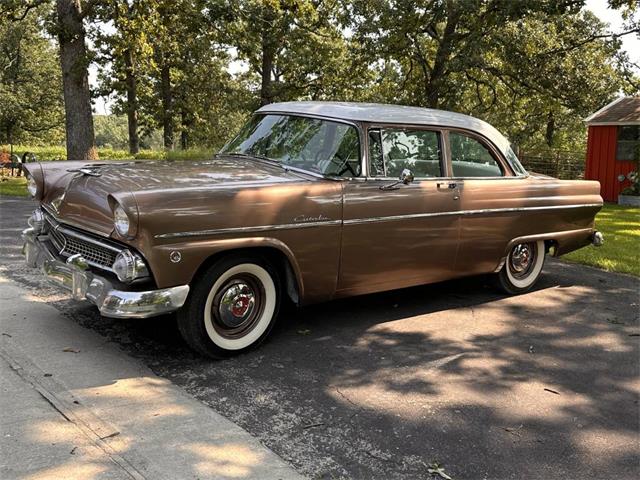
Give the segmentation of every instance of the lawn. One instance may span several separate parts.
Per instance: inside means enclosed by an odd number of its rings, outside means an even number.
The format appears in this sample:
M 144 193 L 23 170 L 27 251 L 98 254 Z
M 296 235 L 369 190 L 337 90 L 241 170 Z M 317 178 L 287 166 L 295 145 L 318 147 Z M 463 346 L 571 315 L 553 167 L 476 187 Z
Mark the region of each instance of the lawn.
M 589 246 L 561 257 L 568 261 L 594 266 L 605 270 L 631 274 L 640 277 L 640 208 L 627 207 L 611 204 L 606 204 L 596 217 L 596 228 L 603 233 L 605 241 L 602 247 Z
M 640 208 L 625 207 L 611 204 L 606 204 L 596 217 L 596 228 L 604 234 L 605 242 L 602 247 L 589 246 L 561 257 L 568 261 L 597 267 L 605 270 L 631 274 L 640 277 Z M 24 177 L 15 178 L 9 177 L 0 177 L 0 195 L 27 196 Z
M 26 184 L 26 179 L 23 177 L 9 177 L 1 176 L 0 179 L 0 195 L 22 196 L 27 197 Z

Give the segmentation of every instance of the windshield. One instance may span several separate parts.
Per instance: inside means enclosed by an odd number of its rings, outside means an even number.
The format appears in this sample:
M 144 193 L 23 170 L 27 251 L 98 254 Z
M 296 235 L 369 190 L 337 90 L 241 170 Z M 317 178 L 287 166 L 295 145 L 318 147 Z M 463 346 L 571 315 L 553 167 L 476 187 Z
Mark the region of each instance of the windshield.
M 236 154 L 267 158 L 287 166 L 295 167 L 328 176 L 354 177 L 360 175 L 360 148 L 358 132 L 354 126 L 337 122 L 290 115 L 265 114 L 267 115 L 254 115 L 234 139 L 222 149 L 221 154 Z

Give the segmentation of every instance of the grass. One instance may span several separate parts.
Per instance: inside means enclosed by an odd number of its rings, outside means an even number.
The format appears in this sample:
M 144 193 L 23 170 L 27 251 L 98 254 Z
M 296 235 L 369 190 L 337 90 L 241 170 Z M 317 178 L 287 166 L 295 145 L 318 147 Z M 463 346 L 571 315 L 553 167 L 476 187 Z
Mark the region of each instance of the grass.
M 603 233 L 605 241 L 603 246 L 599 247 L 588 246 L 561 257 L 568 261 L 597 267 L 608 271 L 612 271 L 640 276 L 640 208 L 606 204 L 596 217 L 596 228 Z
M 23 177 L 8 177 L 2 176 L 0 179 L 0 195 L 20 196 L 25 197 L 28 195 L 26 189 L 26 179 Z

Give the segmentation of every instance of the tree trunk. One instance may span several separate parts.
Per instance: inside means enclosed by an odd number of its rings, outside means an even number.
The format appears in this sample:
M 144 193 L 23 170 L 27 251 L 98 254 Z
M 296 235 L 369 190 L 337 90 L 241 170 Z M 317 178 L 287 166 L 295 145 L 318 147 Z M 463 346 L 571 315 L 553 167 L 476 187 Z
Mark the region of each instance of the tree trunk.
M 95 146 L 95 141 L 91 102 L 87 68 L 89 63 L 85 43 L 85 34 L 79 0 L 56 0 L 57 22 L 63 85 L 65 115 L 67 159 L 72 160 L 96 160 L 98 156 Z
M 546 142 L 549 147 L 553 146 L 554 135 L 555 131 L 555 119 L 553 113 L 551 110 L 548 114 L 546 130 Z
M 162 106 L 163 110 L 162 114 L 163 126 L 163 140 L 165 149 L 173 149 L 174 145 L 174 132 L 172 107 L 173 102 L 170 77 L 170 68 L 163 53 L 162 57 L 161 76 L 161 90 Z
M 428 107 L 435 109 L 441 107 L 441 99 L 443 86 L 445 85 L 447 64 L 450 60 L 451 53 L 453 46 L 453 38 L 455 34 L 459 20 L 459 13 L 454 9 L 453 2 L 448 2 L 448 15 L 442 38 L 437 49 L 434 61 L 426 87 L 426 102 Z
M 189 123 L 186 112 L 183 110 L 181 113 L 181 126 L 180 141 L 182 150 L 188 150 L 188 131 Z
M 138 113 L 137 84 L 133 62 L 133 55 L 131 49 L 127 49 L 124 53 L 125 69 L 125 78 L 127 101 L 127 115 L 128 125 L 129 147 L 129 151 L 132 155 L 138 153 L 139 149 L 138 124 Z
M 263 23 L 261 39 L 262 46 L 261 79 L 261 91 L 260 89 L 261 105 L 263 106 L 273 102 L 274 98 L 272 87 L 272 81 L 271 76 L 274 65 L 276 49 L 276 45 L 274 39 L 274 33 L 266 25 L 273 25 L 275 20 L 275 16 L 269 7 L 264 7 L 262 13 L 263 19 Z

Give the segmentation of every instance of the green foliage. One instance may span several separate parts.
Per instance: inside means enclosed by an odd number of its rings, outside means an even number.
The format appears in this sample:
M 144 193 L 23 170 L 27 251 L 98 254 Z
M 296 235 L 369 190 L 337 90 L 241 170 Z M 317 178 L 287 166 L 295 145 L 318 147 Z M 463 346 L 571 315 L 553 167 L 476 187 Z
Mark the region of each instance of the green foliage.
M 100 161 L 117 160 L 199 160 L 211 158 L 219 149 L 207 148 L 196 148 L 192 149 L 171 151 L 157 150 L 141 150 L 135 155 L 130 154 L 127 150 L 121 149 L 115 149 L 104 147 L 99 147 L 98 150 Z M 48 147 L 25 145 L 14 145 L 14 153 L 20 157 L 26 152 L 35 153 L 37 161 L 61 161 L 66 159 L 66 149 L 62 146 L 52 146 Z M 9 151 L 9 145 L 0 145 L 0 151 Z
M 637 246 L 640 242 L 640 208 L 628 207 L 610 204 L 606 204 L 596 218 L 596 228 L 604 234 L 605 242 L 602 247 L 586 247 L 561 257 L 569 261 L 594 266 L 605 270 L 612 271 L 640 276 L 640 250 Z
M 420 0 L 416 1 L 355 0 L 351 8 L 349 22 L 378 78 L 371 88 L 371 99 L 451 110 L 478 116 L 492 123 L 513 141 L 528 149 L 544 146 L 569 149 L 584 148 L 587 134 L 581 119 L 608 102 L 625 86 L 625 74 L 615 58 L 620 46 L 619 41 L 606 36 L 605 25 L 590 13 L 581 11 L 579 2 L 548 2 L 544 0 L 513 2 L 472 0 L 453 2 Z
M 94 115 L 95 142 L 97 147 L 102 147 L 118 149 L 124 149 L 128 148 L 128 139 L 127 120 L 125 116 L 111 115 Z
M 56 143 L 63 139 L 63 111 L 61 74 L 55 47 L 43 33 L 42 9 L 38 9 L 21 20 L 11 20 L 7 14 L 0 15 L 0 143 L 30 142 L 39 144 Z

